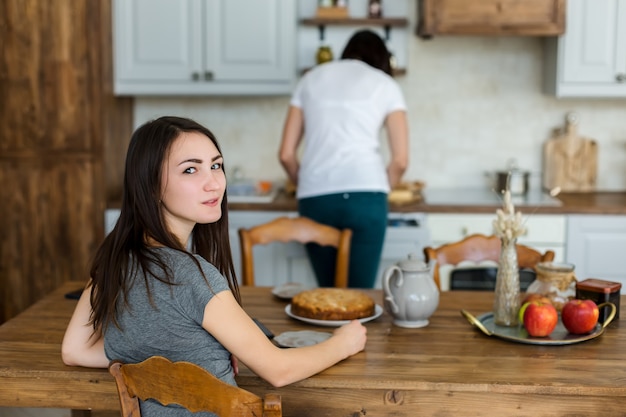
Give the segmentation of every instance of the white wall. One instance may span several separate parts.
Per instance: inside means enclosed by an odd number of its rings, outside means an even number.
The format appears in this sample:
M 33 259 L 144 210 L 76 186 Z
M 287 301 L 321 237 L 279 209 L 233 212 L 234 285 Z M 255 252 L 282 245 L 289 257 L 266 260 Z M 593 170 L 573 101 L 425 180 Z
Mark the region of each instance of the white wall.
M 543 144 L 551 135 L 554 128 L 562 127 L 566 112 L 575 111 L 579 116 L 579 134 L 598 140 L 599 148 L 598 190 L 626 190 L 626 99 L 559 99 L 543 94 L 543 39 L 533 37 L 437 37 L 430 40 L 423 40 L 415 36 L 416 0 L 407 0 L 406 10 L 411 22 L 407 29 L 407 74 L 398 78 L 407 99 L 411 137 L 411 164 L 406 178 L 424 180 L 430 188 L 448 188 L 462 186 L 484 186 L 486 182 L 485 172 L 505 169 L 508 158 L 516 158 L 520 167 L 535 173 L 531 178 L 531 187 L 539 185 Z M 223 98 L 137 98 L 135 106 L 135 126 L 155 117 L 168 114 L 190 117 L 206 125 L 217 135 L 229 167 L 241 166 L 247 176 L 262 179 L 281 179 L 285 177 L 277 161 L 277 153 L 284 118 L 289 101 L 289 97 Z

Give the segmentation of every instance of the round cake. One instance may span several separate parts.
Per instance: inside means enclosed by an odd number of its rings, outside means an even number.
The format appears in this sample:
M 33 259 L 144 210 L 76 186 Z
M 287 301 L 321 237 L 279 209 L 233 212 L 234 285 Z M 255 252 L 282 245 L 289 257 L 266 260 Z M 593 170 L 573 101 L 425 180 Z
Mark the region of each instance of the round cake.
M 374 315 L 375 311 L 375 303 L 373 299 L 362 291 L 352 289 L 336 288 L 318 288 L 307 290 L 299 293 L 292 298 L 291 308 L 291 312 L 295 315 L 306 318 L 321 320 L 349 320 L 367 317 Z

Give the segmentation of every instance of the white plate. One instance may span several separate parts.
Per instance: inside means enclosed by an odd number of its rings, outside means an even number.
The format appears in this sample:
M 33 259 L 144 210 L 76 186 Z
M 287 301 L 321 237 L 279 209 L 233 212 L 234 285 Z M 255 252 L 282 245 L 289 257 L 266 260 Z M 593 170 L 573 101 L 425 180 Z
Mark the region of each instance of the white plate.
M 314 324 L 321 326 L 336 327 L 347 324 L 351 321 L 349 320 L 320 320 L 307 318 L 295 315 L 291 311 L 291 304 L 288 304 L 285 308 L 286 314 L 290 317 L 307 323 Z M 374 315 L 365 318 L 357 319 L 362 323 L 364 323 L 375 319 L 381 316 L 383 312 L 383 308 L 376 304 Z
M 332 334 L 328 332 L 323 332 L 304 330 L 306 331 L 290 331 L 282 333 L 273 339 L 277 344 L 283 347 L 297 347 L 312 346 L 330 338 Z
M 283 299 L 290 300 L 294 296 L 300 292 L 306 289 L 306 287 L 304 284 L 295 282 L 288 282 L 277 286 L 273 288 L 272 293 L 277 297 Z

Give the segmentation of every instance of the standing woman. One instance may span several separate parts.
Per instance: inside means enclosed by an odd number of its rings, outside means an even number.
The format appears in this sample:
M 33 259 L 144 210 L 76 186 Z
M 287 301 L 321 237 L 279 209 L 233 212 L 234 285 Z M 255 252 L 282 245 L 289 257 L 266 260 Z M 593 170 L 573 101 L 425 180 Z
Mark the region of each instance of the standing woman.
M 235 385 L 236 363 L 231 357 L 237 357 L 254 372 L 274 386 L 282 386 L 308 377 L 362 350 L 366 340 L 366 329 L 356 320 L 336 330 L 331 339 L 314 346 L 292 349 L 281 349 L 273 345 L 241 307 L 237 282 L 235 278 L 228 236 L 226 185 L 223 157 L 213 133 L 188 118 L 163 117 L 142 125 L 132 136 L 126 159 L 123 198 L 120 216 L 113 230 L 98 249 L 90 270 L 91 278 L 79 301 L 66 331 L 62 345 L 62 358 L 65 364 L 92 367 L 107 367 L 111 359 L 135 364 L 157 354 L 174 361 L 189 361 L 201 366 L 225 382 Z M 141 404 L 143 416 L 186 416 L 191 414 L 177 406 L 166 407 L 149 400 Z
M 388 206 L 387 195 L 391 188 L 399 183 L 408 165 L 408 129 L 405 101 L 400 88 L 391 75 L 390 55 L 383 40 L 373 31 L 363 30 L 354 34 L 346 46 L 340 60 L 319 65 L 303 76 L 293 94 L 284 126 L 279 158 L 290 179 L 297 187 L 298 210 L 301 215 L 338 228 L 350 228 L 353 232 L 349 270 L 349 287 L 370 288 L 374 286 L 381 255 L 387 223 Z M 320 286 L 333 286 L 335 249 L 308 244 L 307 251 Z M 386 166 L 380 151 L 380 130 L 385 126 L 390 152 L 390 159 Z M 300 142 L 304 142 L 301 162 L 297 154 Z

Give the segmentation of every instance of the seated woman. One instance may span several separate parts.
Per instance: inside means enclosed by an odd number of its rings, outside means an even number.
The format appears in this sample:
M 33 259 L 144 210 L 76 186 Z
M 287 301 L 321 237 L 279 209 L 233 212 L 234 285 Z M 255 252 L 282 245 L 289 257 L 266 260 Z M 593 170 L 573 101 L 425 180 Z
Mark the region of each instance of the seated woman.
M 91 278 L 78 303 L 67 329 L 62 346 L 62 358 L 65 364 L 92 367 L 107 367 L 111 359 L 134 364 L 155 355 L 164 356 L 173 361 L 189 361 L 201 366 L 228 383 L 236 385 L 237 358 L 262 378 L 277 387 L 307 378 L 364 349 L 367 329 L 355 320 L 335 330 L 331 338 L 314 346 L 292 349 L 281 349 L 273 345 L 242 308 L 229 245 L 224 159 L 214 135 L 206 128 L 191 120 L 177 117 L 161 117 L 140 127 L 134 132 L 127 152 L 121 213 L 113 230 L 105 239 L 96 254 L 90 269 Z M 180 408 L 173 410 L 149 401 L 142 404 L 142 416 L 156 411 L 160 415 L 183 415 Z

